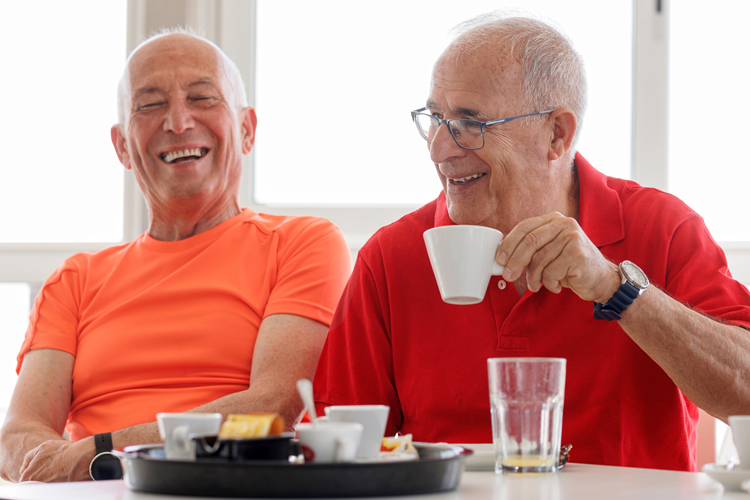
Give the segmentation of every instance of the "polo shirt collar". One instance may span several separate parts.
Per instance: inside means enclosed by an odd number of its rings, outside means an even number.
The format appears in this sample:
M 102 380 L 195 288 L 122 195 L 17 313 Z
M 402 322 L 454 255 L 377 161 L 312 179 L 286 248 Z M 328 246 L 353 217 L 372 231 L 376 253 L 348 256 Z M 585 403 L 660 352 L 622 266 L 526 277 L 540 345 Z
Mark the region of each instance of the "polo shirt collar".
M 608 186 L 608 177 L 595 169 L 580 153 L 576 153 L 574 161 L 577 168 L 579 184 L 579 224 L 587 236 L 598 248 L 615 243 L 624 239 L 625 235 L 622 204 L 617 192 Z
M 618 242 L 624 238 L 624 224 L 622 212 L 622 205 L 617 192 L 610 188 L 607 183 L 607 176 L 596 170 L 580 153 L 576 153 L 574 161 L 577 168 L 580 192 L 579 199 L 579 224 L 589 238 L 597 247 L 601 247 Z M 436 201 L 434 220 L 434 227 L 454 225 L 448 214 L 444 192 L 441 192 Z

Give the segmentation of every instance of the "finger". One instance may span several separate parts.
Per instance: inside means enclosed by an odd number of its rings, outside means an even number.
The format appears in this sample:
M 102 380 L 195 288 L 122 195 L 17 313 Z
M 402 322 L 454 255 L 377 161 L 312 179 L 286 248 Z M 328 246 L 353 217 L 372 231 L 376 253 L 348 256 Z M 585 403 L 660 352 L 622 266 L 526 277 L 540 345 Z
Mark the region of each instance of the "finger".
M 536 228 L 526 233 L 514 248 L 513 252 L 508 254 L 506 266 L 506 271 L 503 275 L 508 281 L 513 281 L 519 277 L 523 268 L 529 267 L 536 252 L 555 239 L 565 228 L 565 226 L 553 220 Z M 550 250 L 554 253 L 554 249 Z
M 506 265 L 509 257 L 513 254 L 516 248 L 523 238 L 530 232 L 541 226 L 550 222 L 553 214 L 546 214 L 546 215 L 527 219 L 516 225 L 503 239 L 497 251 L 496 259 L 500 265 Z
M 40 447 L 36 447 L 25 454 L 23 462 L 20 471 L 22 473 L 27 469 L 33 458 L 38 451 Z
M 560 292 L 563 288 L 563 284 L 564 276 L 560 277 L 560 275 L 566 273 L 559 273 L 554 270 L 546 270 L 542 275 L 542 283 L 545 288 L 551 292 L 556 294 Z
M 540 290 L 543 285 L 546 287 L 544 280 L 546 275 L 549 281 L 551 275 L 546 269 L 563 256 L 563 251 L 565 247 L 564 240 L 559 235 L 534 253 L 528 266 L 526 276 L 527 282 L 527 286 L 531 291 L 536 292 Z M 564 279 L 564 276 L 559 277 Z

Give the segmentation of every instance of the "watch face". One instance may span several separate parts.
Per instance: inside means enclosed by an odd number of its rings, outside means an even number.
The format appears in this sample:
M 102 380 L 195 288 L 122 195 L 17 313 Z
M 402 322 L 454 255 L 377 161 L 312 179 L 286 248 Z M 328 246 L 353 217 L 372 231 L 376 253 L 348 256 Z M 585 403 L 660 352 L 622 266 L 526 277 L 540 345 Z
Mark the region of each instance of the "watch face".
M 632 284 L 642 290 L 648 287 L 650 282 L 644 272 L 636 265 L 629 261 L 623 261 L 621 264 L 621 269 L 627 280 Z
M 110 453 L 106 452 L 98 455 L 92 462 L 90 466 L 90 473 L 93 479 L 98 480 L 105 480 L 122 479 L 123 475 L 122 467 L 119 458 Z

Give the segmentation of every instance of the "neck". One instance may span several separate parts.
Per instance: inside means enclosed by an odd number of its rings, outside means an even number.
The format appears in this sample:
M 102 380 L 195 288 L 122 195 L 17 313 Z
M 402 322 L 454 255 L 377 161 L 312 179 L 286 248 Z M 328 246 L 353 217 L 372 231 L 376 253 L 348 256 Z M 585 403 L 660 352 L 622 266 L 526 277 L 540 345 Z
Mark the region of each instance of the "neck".
M 148 233 L 153 238 L 162 241 L 179 241 L 196 235 L 208 230 L 229 219 L 239 214 L 241 211 L 237 200 L 233 200 L 222 206 L 200 209 L 172 211 L 164 211 L 156 210 L 150 207 L 150 221 Z
M 516 189 L 513 197 L 509 199 L 507 205 L 498 210 L 498 218 L 490 226 L 500 230 L 505 236 L 521 222 L 527 219 L 554 212 L 558 212 L 567 217 L 578 219 L 579 215 L 579 188 L 577 171 L 571 162 L 566 165 L 562 164 L 556 169 L 557 175 L 550 176 L 545 183 L 528 186 L 526 190 Z

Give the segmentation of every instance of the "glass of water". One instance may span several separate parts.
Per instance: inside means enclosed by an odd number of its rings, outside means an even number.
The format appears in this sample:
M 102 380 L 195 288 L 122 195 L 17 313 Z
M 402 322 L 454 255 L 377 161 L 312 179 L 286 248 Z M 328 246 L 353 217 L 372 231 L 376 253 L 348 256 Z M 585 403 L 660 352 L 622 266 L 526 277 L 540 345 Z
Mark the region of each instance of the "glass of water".
M 560 455 L 566 360 L 561 358 L 490 358 L 488 364 L 491 411 L 496 473 L 555 473 L 560 466 Z

